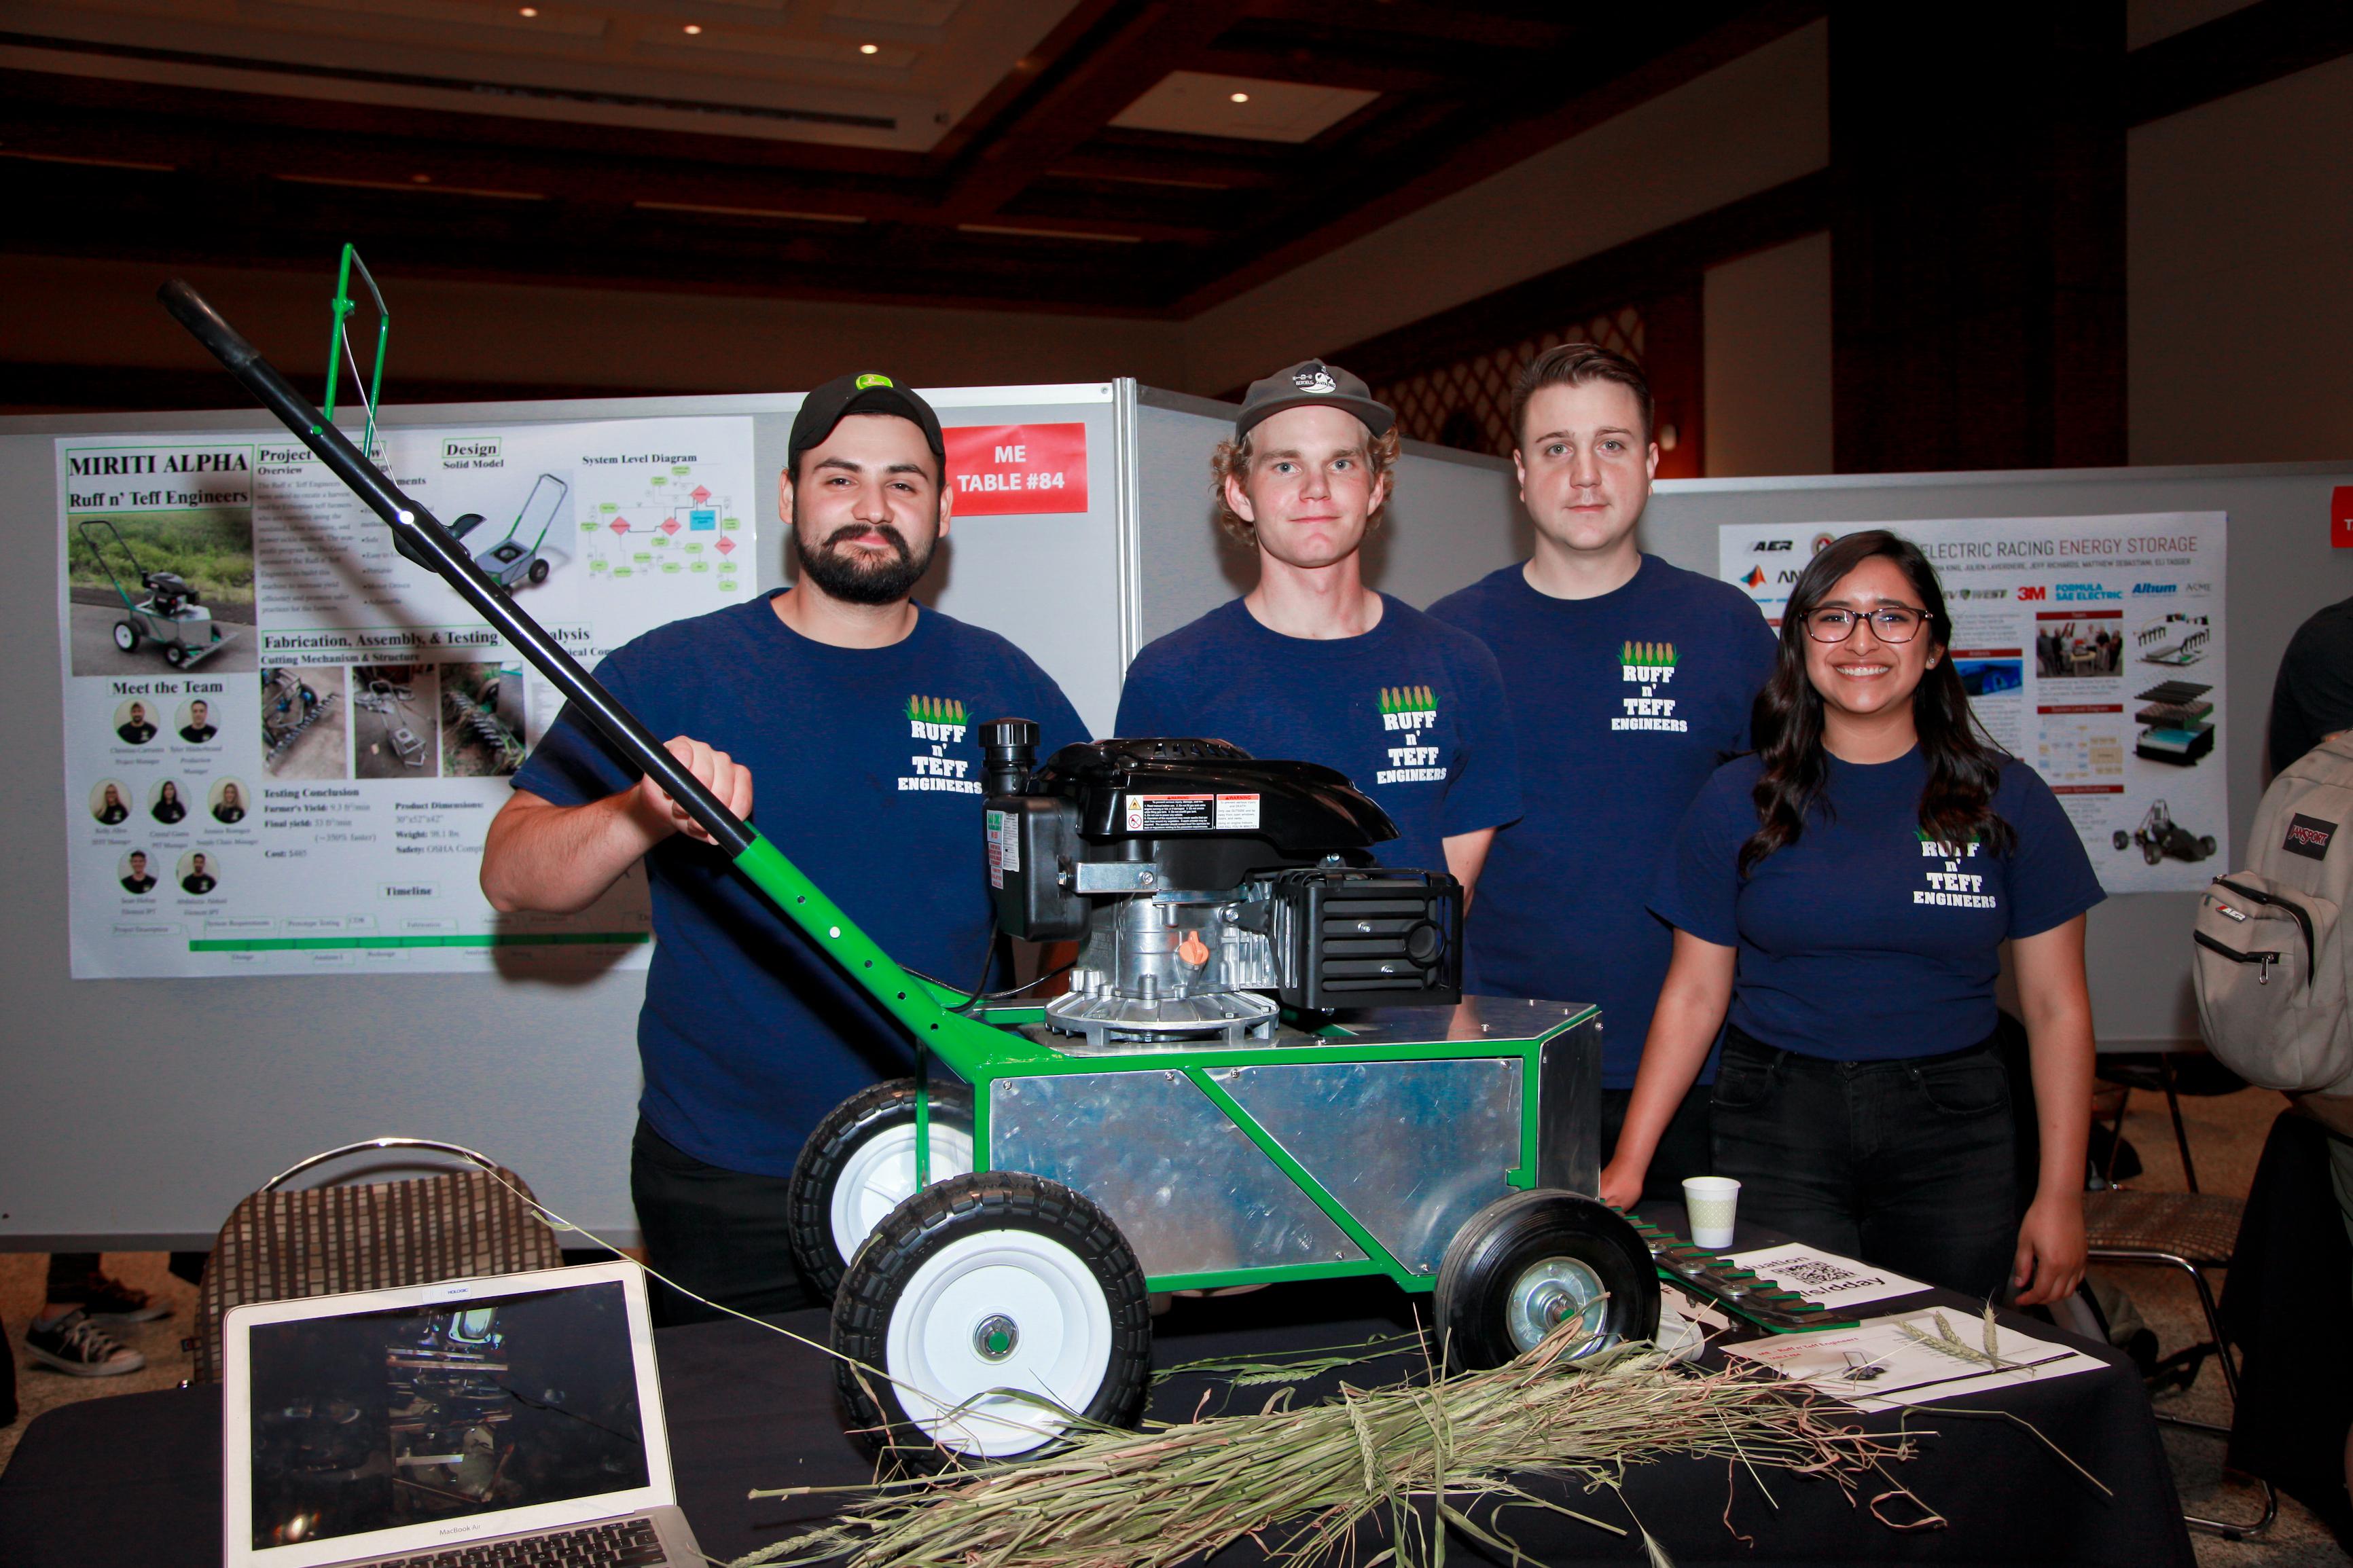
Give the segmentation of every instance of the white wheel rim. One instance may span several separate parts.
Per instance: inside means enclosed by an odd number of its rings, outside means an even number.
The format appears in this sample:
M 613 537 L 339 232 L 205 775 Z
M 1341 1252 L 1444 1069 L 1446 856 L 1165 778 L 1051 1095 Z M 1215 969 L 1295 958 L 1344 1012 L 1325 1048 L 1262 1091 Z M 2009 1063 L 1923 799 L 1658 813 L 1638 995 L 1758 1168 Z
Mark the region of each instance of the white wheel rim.
M 883 1128 L 855 1146 L 834 1183 L 829 1205 L 829 1225 L 836 1250 L 845 1264 L 852 1260 L 870 1234 L 895 1207 L 915 1193 L 915 1129 L 912 1122 Z M 973 1145 L 970 1131 L 935 1121 L 932 1122 L 930 1174 L 934 1183 L 973 1171 Z
M 118 623 L 114 629 L 114 640 L 119 648 L 128 651 L 133 644 L 135 633 L 125 625 Z
M 1036 1233 L 1008 1229 L 978 1233 L 952 1241 L 913 1272 L 892 1311 L 885 1346 L 885 1370 L 911 1422 L 944 1449 L 999 1458 L 1029 1452 L 1060 1436 L 1069 1422 L 1050 1405 L 990 1390 L 1018 1389 L 1077 1414 L 1092 1406 L 1107 1373 L 1112 1349 L 1112 1318 L 1102 1285 L 1071 1248 Z

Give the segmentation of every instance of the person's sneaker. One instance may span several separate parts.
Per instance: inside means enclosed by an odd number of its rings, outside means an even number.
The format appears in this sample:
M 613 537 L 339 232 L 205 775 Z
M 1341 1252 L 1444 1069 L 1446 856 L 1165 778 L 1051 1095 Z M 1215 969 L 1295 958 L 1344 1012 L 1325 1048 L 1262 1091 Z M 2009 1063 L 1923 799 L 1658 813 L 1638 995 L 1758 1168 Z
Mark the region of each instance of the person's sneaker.
M 149 1292 L 127 1285 L 101 1272 L 92 1272 L 79 1288 L 61 1294 L 52 1286 L 50 1300 L 79 1303 L 92 1321 L 101 1323 L 134 1323 L 154 1321 L 171 1316 L 171 1306 L 153 1298 Z
M 36 1362 L 72 1375 L 92 1377 L 121 1375 L 138 1372 L 147 1365 L 143 1354 L 116 1342 L 80 1308 L 46 1325 L 37 1321 L 26 1330 L 26 1348 Z

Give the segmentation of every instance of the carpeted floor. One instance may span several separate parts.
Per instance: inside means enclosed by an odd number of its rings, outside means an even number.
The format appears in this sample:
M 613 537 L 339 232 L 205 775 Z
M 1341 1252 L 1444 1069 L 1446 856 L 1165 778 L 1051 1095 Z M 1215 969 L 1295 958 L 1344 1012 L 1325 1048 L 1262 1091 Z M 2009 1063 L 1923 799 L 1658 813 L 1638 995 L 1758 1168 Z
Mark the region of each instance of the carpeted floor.
M 104 1266 L 118 1277 L 164 1297 L 176 1310 L 167 1321 L 123 1328 L 117 1335 L 146 1354 L 149 1366 L 139 1373 L 107 1379 L 75 1378 L 28 1363 L 22 1351 L 23 1331 L 42 1303 L 46 1276 L 45 1255 L 0 1253 L 0 1325 L 19 1367 L 20 1420 L 0 1430 L 0 1468 L 4 1468 L 27 1420 L 69 1401 L 174 1386 L 190 1374 L 190 1358 L 179 1346 L 189 1327 L 195 1289 L 168 1274 L 164 1254 L 109 1254 Z M 2234 1095 L 2182 1101 L 2200 1186 L 2205 1191 L 2244 1194 L 2272 1121 L 2285 1103 L 2277 1094 L 2250 1089 Z M 2302 1506 L 2283 1497 L 2279 1523 L 2259 1542 L 2229 1542 L 2203 1534 L 2194 1537 L 2200 1568 L 2338 1568 L 2349 1560 L 2327 1530 Z M 2166 1436 L 2184 1500 L 2193 1511 L 2228 1519 L 2253 1519 L 2261 1508 L 2256 1489 L 2221 1472 L 2220 1439 L 2169 1429 Z M 2186 1279 L 2167 1269 L 2111 1270 L 2110 1279 L 2128 1291 L 2168 1353 L 2207 1338 L 2193 1289 Z M 2126 1131 L 2147 1166 L 2132 1186 L 2155 1190 L 2182 1190 L 2182 1172 L 2161 1097 L 2137 1094 Z M 2231 1413 L 2220 1376 L 2209 1367 L 2191 1389 L 2161 1395 L 2158 1408 L 2226 1424 Z

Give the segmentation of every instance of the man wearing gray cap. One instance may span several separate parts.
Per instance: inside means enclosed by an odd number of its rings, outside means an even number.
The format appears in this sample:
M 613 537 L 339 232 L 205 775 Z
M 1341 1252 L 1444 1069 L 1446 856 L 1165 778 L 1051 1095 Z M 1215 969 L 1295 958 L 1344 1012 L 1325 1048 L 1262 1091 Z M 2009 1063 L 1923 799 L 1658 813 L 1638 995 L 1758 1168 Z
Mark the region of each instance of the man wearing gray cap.
M 808 394 L 794 421 L 778 500 L 799 568 L 796 586 L 659 628 L 607 655 L 595 673 L 730 808 L 751 819 L 890 952 L 922 972 L 966 981 L 987 967 L 994 926 L 979 858 L 982 721 L 1013 715 L 1038 721 L 1043 755 L 1087 734 L 1053 679 L 1005 638 L 919 605 L 911 598 L 951 520 L 943 436 L 930 405 L 887 375 L 839 377 Z M 790 927 L 659 788 L 612 752 L 591 724 L 569 707 L 522 769 L 487 837 L 480 883 L 496 909 L 575 911 L 592 904 L 640 861 L 650 881 L 655 943 L 638 1032 L 645 1080 L 631 1156 L 631 1193 L 653 1267 L 703 1296 L 755 1315 L 808 1305 L 788 1247 L 787 1188 L 797 1154 L 817 1122 L 849 1096 L 908 1065 L 904 1049 L 829 959 Z M 667 1289 L 656 1289 L 658 1321 L 705 1315 Z
M 1342 771 L 1385 808 L 1401 834 L 1378 850 L 1384 865 L 1453 873 L 1470 893 L 1496 828 L 1521 816 L 1516 751 L 1495 658 L 1479 640 L 1364 584 L 1361 550 L 1389 497 L 1398 445 L 1393 413 L 1349 372 L 1311 359 L 1250 385 L 1231 439 L 1212 456 L 1213 487 L 1226 531 L 1255 551 L 1260 575 L 1252 591 L 1145 647 L 1129 668 L 1117 719 L 1119 734 L 1222 738 L 1258 756 L 1315 762 Z

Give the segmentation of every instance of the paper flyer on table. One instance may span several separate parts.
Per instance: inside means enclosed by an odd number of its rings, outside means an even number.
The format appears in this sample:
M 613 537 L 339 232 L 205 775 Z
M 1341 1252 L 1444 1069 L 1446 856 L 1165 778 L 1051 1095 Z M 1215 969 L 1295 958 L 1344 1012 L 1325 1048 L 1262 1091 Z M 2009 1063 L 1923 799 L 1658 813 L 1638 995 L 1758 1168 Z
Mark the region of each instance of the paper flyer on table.
M 1731 1255 L 1735 1266 L 1757 1273 L 1827 1308 L 1838 1310 L 1912 1294 L 1931 1289 L 1925 1283 L 1797 1242 Z
M 1757 1363 L 1795 1382 L 1867 1411 L 1950 1402 L 1953 1398 L 2097 1369 L 2105 1364 L 2093 1357 L 2000 1325 L 1994 1352 L 2003 1364 L 1998 1371 L 1985 1358 L 1983 1319 L 1965 1310 L 1934 1309 L 1866 1321 L 1855 1329 L 1778 1335 L 1725 1346 L 1725 1354 Z
M 1951 657 L 1978 719 L 1998 743 L 2038 770 L 2076 827 L 2104 888 L 2110 892 L 2197 890 L 2233 863 L 2223 755 L 2226 725 L 2265 719 L 2226 710 L 2225 513 L 2189 512 L 2102 516 L 1721 526 L 1720 574 L 1747 593 L 1777 627 L 1791 587 L 1812 555 L 1841 534 L 1883 526 L 1917 544 L 1937 569 L 1953 624 Z M 1947 865 L 1921 897 L 1968 897 L 1967 869 Z
M 256 432 L 79 435 L 57 440 L 71 973 L 78 978 L 184 977 L 233 973 L 480 970 L 596 952 L 599 962 L 642 963 L 650 928 L 643 877 L 635 869 L 587 910 L 565 917 L 499 916 L 476 885 L 482 838 L 522 757 L 560 710 L 561 697 L 436 576 L 397 556 L 386 528 L 291 437 Z M 398 485 L 449 527 L 484 571 L 586 665 L 652 627 L 744 599 L 756 584 L 752 420 L 734 416 L 379 431 L 376 459 Z

